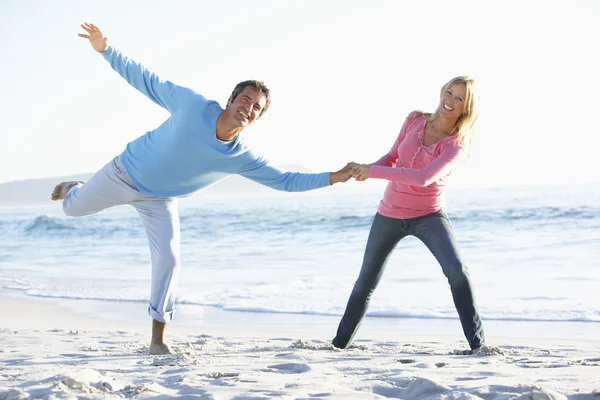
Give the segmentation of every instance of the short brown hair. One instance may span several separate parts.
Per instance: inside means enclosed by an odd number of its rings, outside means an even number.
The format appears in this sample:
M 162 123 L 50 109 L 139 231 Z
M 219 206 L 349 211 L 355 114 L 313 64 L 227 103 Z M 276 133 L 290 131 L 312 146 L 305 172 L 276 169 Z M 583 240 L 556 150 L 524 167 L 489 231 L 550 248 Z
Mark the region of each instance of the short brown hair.
M 271 97 L 270 90 L 262 81 L 252 80 L 248 80 L 239 83 L 236 85 L 231 95 L 231 101 L 234 101 L 237 96 L 247 87 L 251 87 L 260 93 L 264 94 L 266 98 L 266 103 L 259 116 L 262 116 L 267 110 L 269 106 L 271 101 Z

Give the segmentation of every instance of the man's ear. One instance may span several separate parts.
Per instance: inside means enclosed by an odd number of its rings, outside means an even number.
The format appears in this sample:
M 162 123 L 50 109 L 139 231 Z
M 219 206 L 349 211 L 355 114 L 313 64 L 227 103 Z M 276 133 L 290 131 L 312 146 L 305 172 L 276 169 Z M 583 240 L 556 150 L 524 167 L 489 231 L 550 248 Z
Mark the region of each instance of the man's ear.
M 227 102 L 226 109 L 232 102 L 232 97 L 230 96 Z

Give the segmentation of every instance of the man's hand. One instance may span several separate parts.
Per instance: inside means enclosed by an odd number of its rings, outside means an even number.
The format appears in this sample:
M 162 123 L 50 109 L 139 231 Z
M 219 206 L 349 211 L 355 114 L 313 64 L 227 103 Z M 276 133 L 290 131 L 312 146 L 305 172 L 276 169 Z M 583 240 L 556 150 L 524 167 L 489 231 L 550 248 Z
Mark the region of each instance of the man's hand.
M 93 24 L 89 23 L 84 23 L 80 26 L 88 33 L 79 33 L 78 36 L 89 40 L 94 50 L 101 52 L 105 51 L 108 46 L 107 41 L 108 39 L 104 37 L 100 29 Z
M 353 177 L 354 172 L 354 168 L 351 164 L 353 163 L 348 163 L 346 166 L 339 170 L 330 174 L 330 184 L 332 185 L 336 183 L 346 182 L 352 177 Z
M 352 162 L 347 164 L 347 166 L 351 166 L 353 173 L 352 171 L 352 176 L 354 177 L 356 181 L 364 181 L 369 178 L 369 173 L 370 165 L 368 164 L 360 164 Z

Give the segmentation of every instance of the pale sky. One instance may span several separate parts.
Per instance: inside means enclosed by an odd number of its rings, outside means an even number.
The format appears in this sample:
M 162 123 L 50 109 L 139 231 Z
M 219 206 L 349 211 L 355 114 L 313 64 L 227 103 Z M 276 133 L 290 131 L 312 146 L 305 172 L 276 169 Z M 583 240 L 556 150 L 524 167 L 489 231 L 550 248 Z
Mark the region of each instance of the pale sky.
M 457 183 L 468 186 L 498 186 L 600 181 L 597 164 L 600 133 L 591 120 L 598 115 L 600 87 L 600 63 L 597 56 L 600 37 L 600 0 L 533 1 L 511 1 L 291 0 L 210 1 L 108 0 L 100 2 L 56 0 L 0 0 L 0 71 L 2 94 L 0 98 L 0 182 L 91 172 L 98 169 L 123 150 L 127 142 L 158 126 L 168 114 L 128 85 L 85 40 L 77 37 L 82 21 L 98 24 L 113 46 L 164 78 L 191 88 L 224 105 L 235 84 L 246 79 L 262 79 L 272 90 L 273 102 L 267 113 L 243 134 L 254 149 L 277 164 L 301 164 L 316 172 L 338 170 L 348 161 L 371 163 L 389 150 L 407 114 L 413 110 L 433 111 L 438 103 L 440 86 L 456 75 L 472 75 L 478 83 L 481 100 L 481 132 L 471 160 L 456 174 Z

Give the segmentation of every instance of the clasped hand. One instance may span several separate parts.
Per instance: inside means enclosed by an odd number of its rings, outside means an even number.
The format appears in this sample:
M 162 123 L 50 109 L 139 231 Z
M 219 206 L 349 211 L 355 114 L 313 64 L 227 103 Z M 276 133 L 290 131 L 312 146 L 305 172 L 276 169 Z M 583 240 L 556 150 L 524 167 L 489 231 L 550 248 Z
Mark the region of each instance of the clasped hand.
M 343 182 L 347 182 L 349 179 L 353 178 L 357 181 L 365 181 L 368 177 L 369 173 L 370 165 L 366 164 L 360 164 L 353 162 L 349 162 L 348 164 L 338 171 L 331 173 L 330 178 L 330 182 L 331 184 Z
M 364 181 L 369 178 L 369 173 L 370 165 L 368 164 L 360 164 L 353 162 L 349 162 L 346 167 L 349 167 L 351 171 L 351 176 L 357 181 Z

